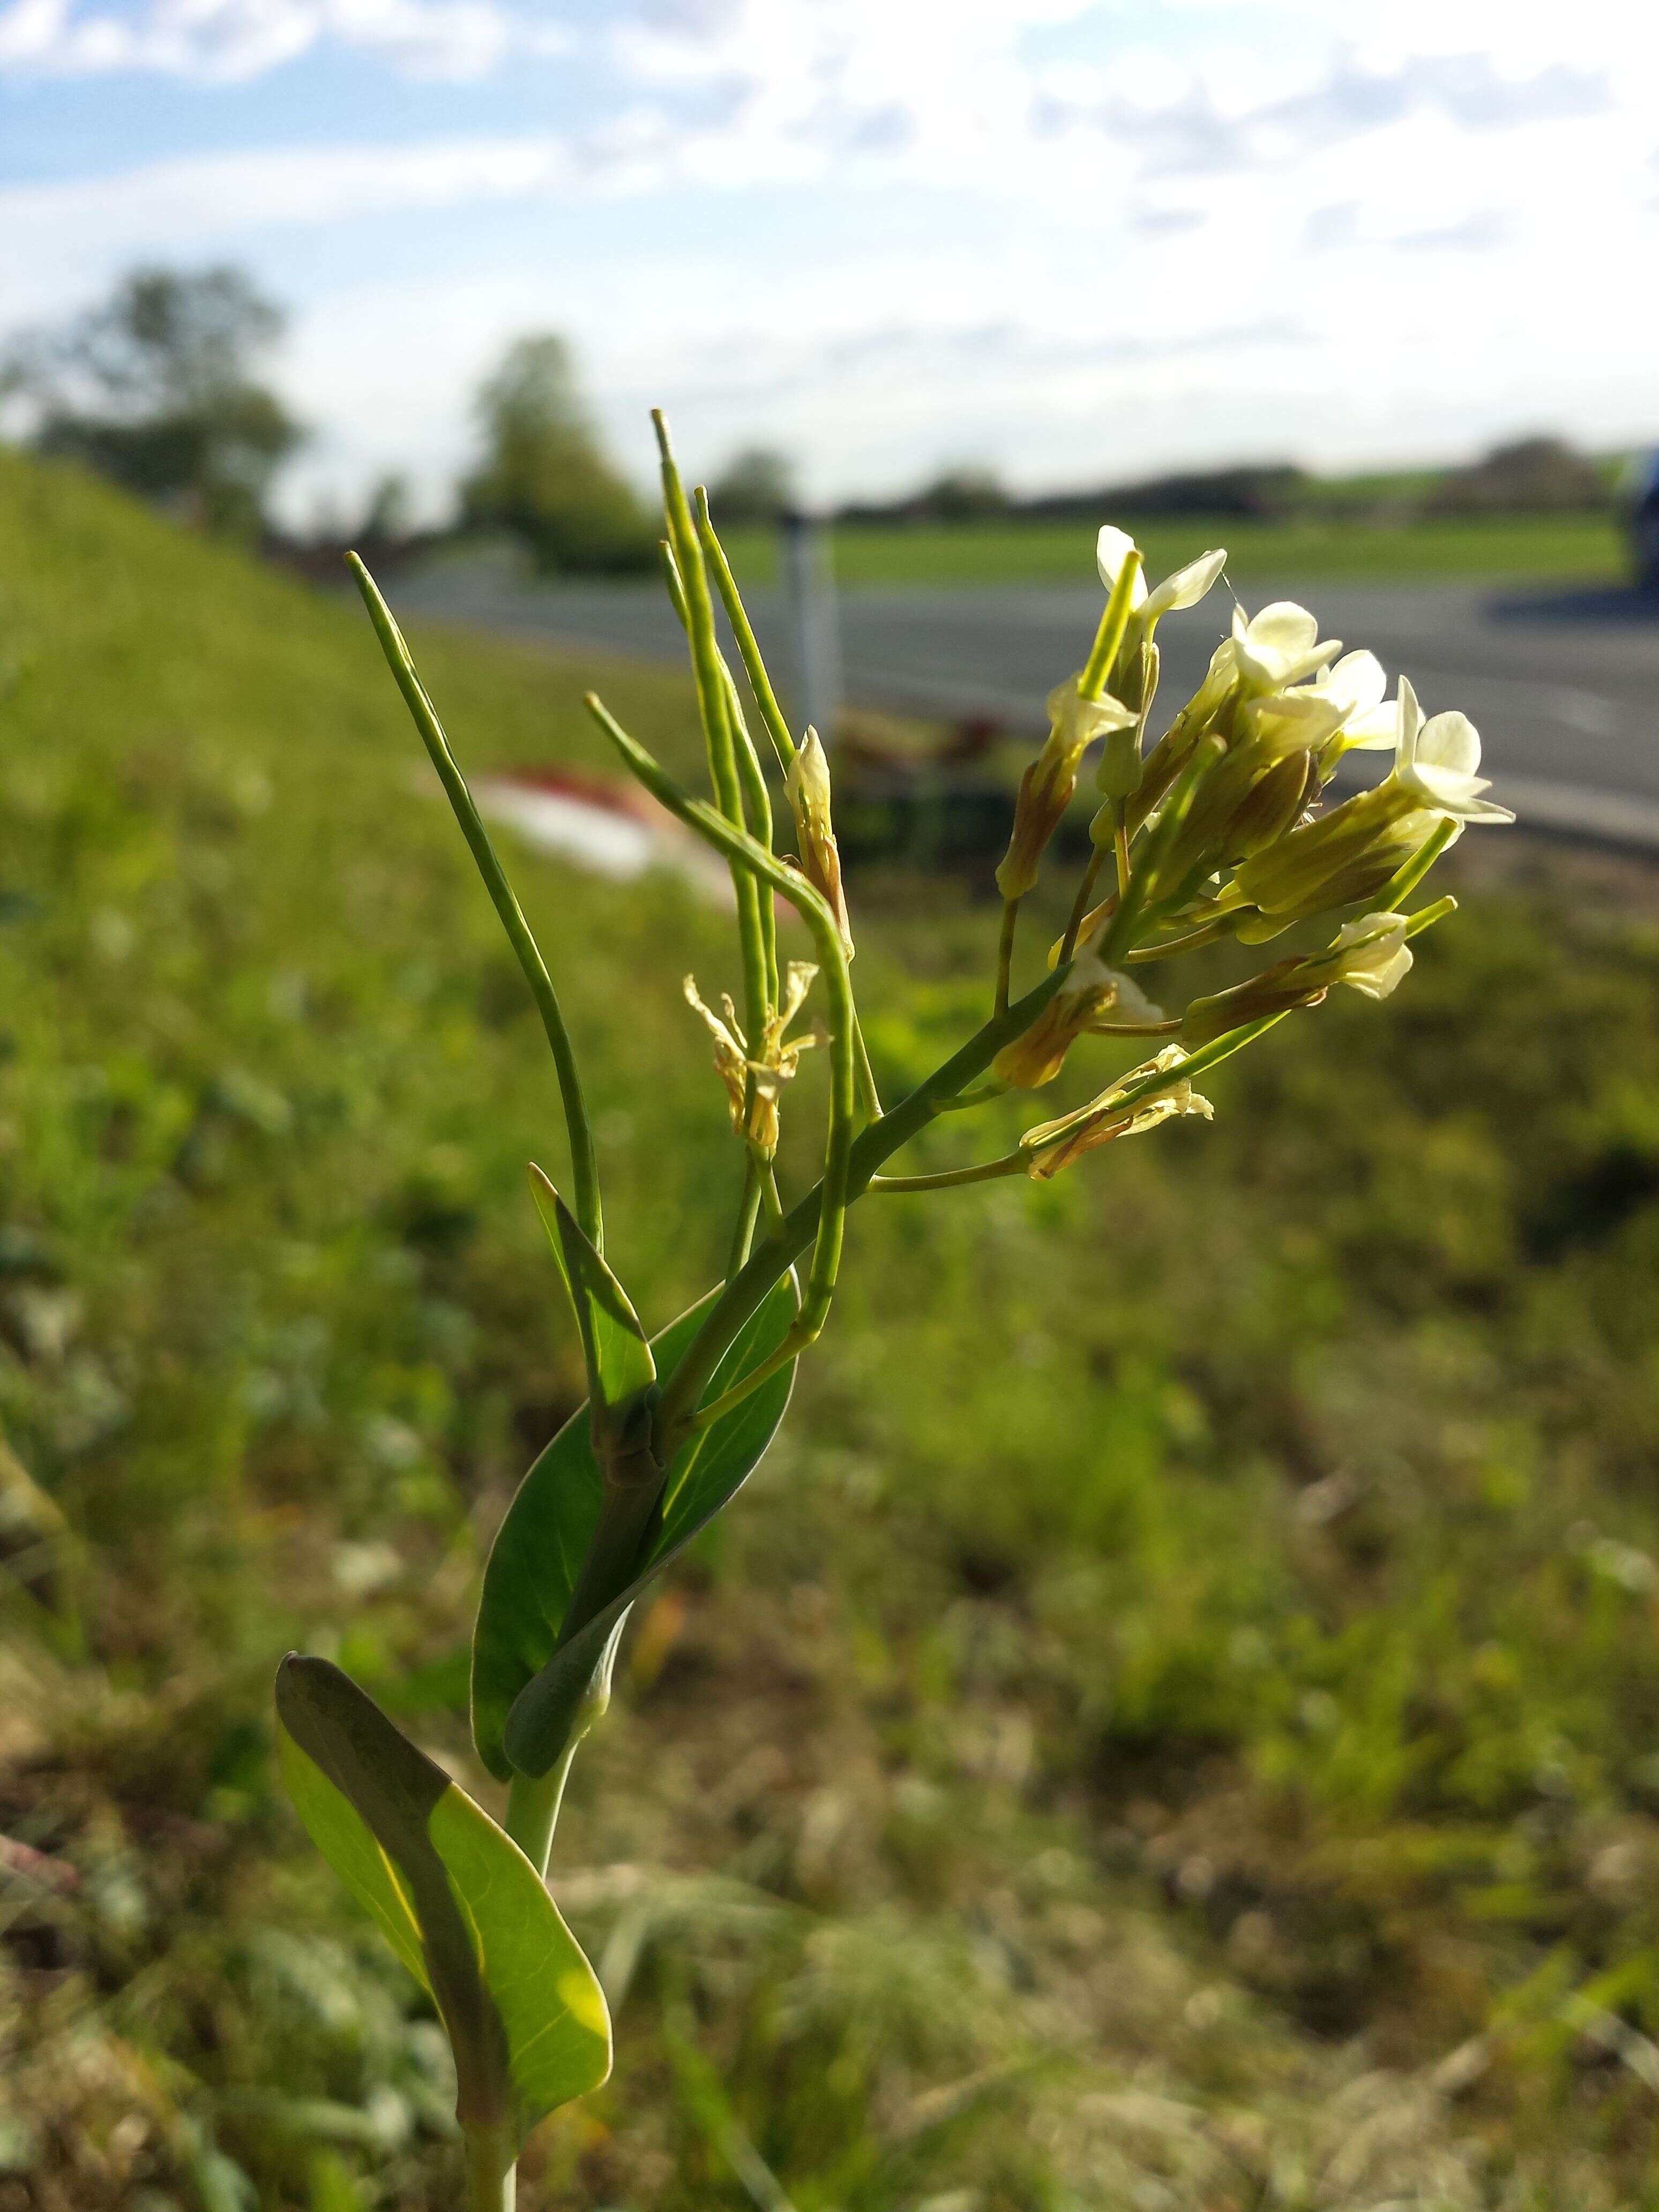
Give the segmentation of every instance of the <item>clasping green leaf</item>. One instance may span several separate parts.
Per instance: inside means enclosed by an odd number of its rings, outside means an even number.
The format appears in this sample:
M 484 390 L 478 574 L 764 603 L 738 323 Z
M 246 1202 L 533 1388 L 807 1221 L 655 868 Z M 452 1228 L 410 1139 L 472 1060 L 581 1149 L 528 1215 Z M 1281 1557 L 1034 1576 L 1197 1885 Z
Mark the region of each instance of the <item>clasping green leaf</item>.
M 473 1649 L 472 1721 L 479 1758 L 498 1778 L 545 1772 L 558 1758 L 591 1686 L 609 1664 L 627 1611 L 644 1585 L 728 1501 L 763 1455 L 784 1415 L 793 1379 L 791 1361 L 721 1418 L 686 1441 L 665 1472 L 657 1519 L 635 1574 L 606 1607 L 568 1643 L 561 1642 L 570 1600 L 599 1518 L 605 1486 L 584 1408 L 571 1417 L 527 1473 L 496 1537 L 485 1572 Z M 772 1356 L 788 1334 L 799 1305 L 792 1273 L 776 1282 L 722 1358 L 708 1389 L 717 1397 Z M 657 1373 L 667 1381 L 696 1336 L 719 1289 L 714 1290 L 653 1340 Z
M 611 2068 L 611 2024 L 601 1986 L 536 1871 L 517 1845 L 338 1668 L 319 1658 L 289 1654 L 276 1676 L 280 1762 L 292 1800 L 314 1843 L 380 1925 L 404 1964 L 431 1993 L 453 2047 L 458 2080 L 457 2114 L 465 2130 L 507 2131 L 516 2142 L 546 2113 L 602 2083 Z
M 532 1163 L 529 1172 L 532 1194 L 571 1298 L 583 1347 L 591 1402 L 604 1419 L 654 1383 L 656 1370 L 651 1348 L 627 1294 L 544 1171 Z

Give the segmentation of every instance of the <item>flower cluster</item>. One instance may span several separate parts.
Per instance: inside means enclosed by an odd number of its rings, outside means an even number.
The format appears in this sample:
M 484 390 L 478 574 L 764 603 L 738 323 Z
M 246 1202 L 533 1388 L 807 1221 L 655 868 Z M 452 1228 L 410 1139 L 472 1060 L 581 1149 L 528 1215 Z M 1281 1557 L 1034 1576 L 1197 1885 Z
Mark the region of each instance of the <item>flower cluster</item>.
M 1393 992 L 1413 963 L 1407 940 L 1451 908 L 1445 900 L 1410 918 L 1398 908 L 1439 853 L 1470 823 L 1510 822 L 1513 815 L 1486 796 L 1478 732 L 1461 712 L 1425 718 L 1410 681 L 1401 676 L 1393 697 L 1376 656 L 1321 637 L 1316 616 L 1294 602 L 1274 602 L 1251 617 L 1239 605 L 1198 689 L 1150 748 L 1146 742 L 1159 667 L 1152 632 L 1163 615 L 1197 605 L 1221 574 L 1226 556 L 1212 551 L 1154 587 L 1146 584 L 1139 548 L 1110 526 L 1099 532 L 1097 565 L 1112 605 L 1127 599 L 1127 617 L 1115 628 L 1097 702 L 1081 677 L 1049 699 L 1050 738 L 1022 784 L 1010 849 L 998 878 L 1005 899 L 1003 1000 L 1015 908 L 1033 886 L 1091 734 L 1107 732 L 1097 774 L 1097 850 L 1052 964 L 1066 964 L 1063 981 L 1030 1029 L 1000 1051 L 993 1072 L 1005 1084 L 1034 1088 L 1058 1074 L 1072 1042 L 1085 1032 L 1125 1034 L 1138 1026 L 1179 1030 L 1182 1042 L 1127 1079 L 1140 1103 L 1127 1111 L 1115 1085 L 1080 1113 L 1026 1133 L 1029 1172 L 1047 1175 L 1092 1146 L 1151 1126 L 1148 1102 L 1181 1097 L 1172 1077 L 1188 1051 L 1231 1049 L 1264 1023 L 1320 1003 L 1336 982 L 1379 1000 Z M 1121 972 L 1125 961 L 1154 962 L 1228 938 L 1248 946 L 1343 908 L 1351 912 L 1324 947 L 1279 960 L 1242 982 L 1193 1001 L 1177 1021 L 1166 1022 Z M 1327 804 L 1327 793 L 1345 756 L 1356 750 L 1391 752 L 1393 763 L 1379 784 Z M 1091 904 L 1109 857 L 1115 860 L 1116 887 Z

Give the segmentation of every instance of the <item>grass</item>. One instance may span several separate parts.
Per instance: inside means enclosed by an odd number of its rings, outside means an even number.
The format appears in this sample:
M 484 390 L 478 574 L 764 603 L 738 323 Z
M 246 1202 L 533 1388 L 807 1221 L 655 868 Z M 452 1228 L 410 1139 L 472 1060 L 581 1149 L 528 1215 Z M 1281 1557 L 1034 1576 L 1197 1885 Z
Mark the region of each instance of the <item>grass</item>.
M 525 2212 L 579 2207 L 1052 2212 L 1412 2206 L 1586 2212 L 1659 2205 L 1659 1510 L 1653 1281 L 1659 1258 L 1659 942 L 1650 885 L 1468 839 L 1465 904 L 1386 1010 L 1352 1002 L 1299 1018 L 1214 1079 L 1215 1126 L 1172 1128 L 1057 1180 L 861 1206 L 844 1297 L 775 1454 L 635 1630 L 612 1715 L 577 1763 L 556 1883 L 617 2006 L 617 2075 L 533 2147 Z M 312 1856 L 272 1781 L 268 1687 L 289 1643 L 335 1655 L 467 1778 L 464 1638 L 482 1554 L 518 1474 L 580 1388 L 522 1163 L 561 1168 L 552 1081 L 533 1016 L 359 617 L 143 515 L 76 475 L 0 456 L 0 2212 L 447 2212 L 457 2186 L 441 2045 L 410 1990 Z M 666 879 L 623 891 L 515 855 L 525 902 L 556 966 L 592 1091 L 617 1260 L 659 1322 L 716 1267 L 735 1174 L 720 1095 L 678 980 L 732 981 L 726 927 Z M 895 1092 L 981 1012 L 994 920 L 957 886 L 890 873 L 854 884 L 872 1054 Z M 575 701 L 592 679 L 645 740 L 690 761 L 684 684 L 433 635 L 420 652 L 465 761 L 598 757 Z M 994 1107 L 918 1148 L 937 1166 L 1002 1148 L 1015 1124 Z
M 1590 514 L 1379 522 L 1317 519 L 1267 524 L 1231 518 L 1134 525 L 1152 574 L 1158 576 L 1217 544 L 1228 546 L 1234 580 L 1297 583 L 1464 579 L 1474 582 L 1516 578 L 1613 581 L 1626 574 L 1626 556 L 1619 523 L 1612 515 Z M 848 587 L 884 588 L 1087 583 L 1092 575 L 1094 530 L 1085 523 L 1013 520 L 957 526 L 839 526 L 833 535 L 837 579 Z M 732 533 L 733 562 L 744 579 L 769 583 L 775 573 L 775 548 L 770 532 L 750 529 Z

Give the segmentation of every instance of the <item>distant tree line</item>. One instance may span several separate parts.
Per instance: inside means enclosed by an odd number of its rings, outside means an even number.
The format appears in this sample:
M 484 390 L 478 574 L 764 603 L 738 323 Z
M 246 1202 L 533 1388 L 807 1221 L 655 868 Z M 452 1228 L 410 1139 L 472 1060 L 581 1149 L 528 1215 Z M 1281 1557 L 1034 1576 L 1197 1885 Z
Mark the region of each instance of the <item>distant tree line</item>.
M 241 271 L 223 265 L 193 273 L 150 267 L 125 276 L 106 299 L 54 329 L 26 335 L 0 361 L 0 398 L 22 412 L 37 450 L 75 458 L 203 527 L 248 538 L 268 530 L 267 498 L 277 472 L 303 441 L 304 431 L 264 378 L 286 319 Z M 952 465 L 903 495 L 843 504 L 837 519 L 875 525 L 967 524 L 991 520 L 1206 517 L 1274 520 L 1586 511 L 1611 501 L 1611 473 L 1563 441 L 1540 434 L 1502 445 L 1466 468 L 1326 478 L 1287 461 L 1176 472 L 1036 495 L 1016 495 L 985 465 Z M 479 390 L 474 407 L 479 458 L 458 487 L 459 530 L 507 535 L 546 573 L 613 575 L 647 572 L 656 563 L 656 521 L 634 488 L 607 456 L 565 338 L 545 331 L 518 338 Z M 710 495 L 726 524 L 774 524 L 799 503 L 792 463 L 775 449 L 754 446 L 738 452 L 714 479 Z M 407 484 L 394 474 L 376 487 L 350 540 L 382 555 L 415 535 Z M 337 527 L 320 532 L 319 562 L 346 534 Z

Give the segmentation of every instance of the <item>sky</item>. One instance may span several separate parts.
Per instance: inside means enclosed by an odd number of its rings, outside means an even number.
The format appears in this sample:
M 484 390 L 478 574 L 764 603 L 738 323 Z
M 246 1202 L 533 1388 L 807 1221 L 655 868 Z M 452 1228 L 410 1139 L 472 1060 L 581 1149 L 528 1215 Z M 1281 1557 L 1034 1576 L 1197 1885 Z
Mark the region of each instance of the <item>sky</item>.
M 812 497 L 886 494 L 956 463 L 988 464 L 1025 490 L 1125 479 L 1170 466 L 1285 457 L 1321 467 L 1454 456 L 1540 428 L 1605 448 L 1659 439 L 1659 11 L 1632 0 L 0 0 L 0 337 L 72 312 L 137 262 L 240 264 L 291 315 L 271 375 L 311 431 L 283 491 L 290 514 L 357 501 L 382 472 L 404 471 L 427 512 L 440 513 L 471 453 L 470 395 L 515 334 L 552 328 L 573 339 L 603 432 L 632 474 L 648 476 L 650 405 L 666 405 L 691 473 L 710 477 L 737 448 L 765 442 L 795 455 Z

